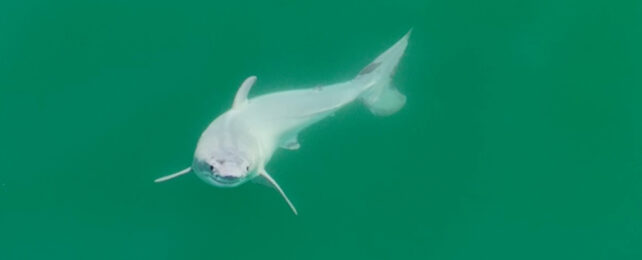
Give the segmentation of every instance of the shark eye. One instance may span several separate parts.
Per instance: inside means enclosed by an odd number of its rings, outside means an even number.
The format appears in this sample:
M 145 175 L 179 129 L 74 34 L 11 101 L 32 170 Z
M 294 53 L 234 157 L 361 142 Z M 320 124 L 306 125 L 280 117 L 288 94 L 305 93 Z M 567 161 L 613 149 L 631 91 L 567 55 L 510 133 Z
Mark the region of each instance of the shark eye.
M 249 166 L 246 166 L 246 171 L 249 171 Z
M 213 165 L 209 165 L 209 167 L 210 171 L 214 171 L 214 169 Z

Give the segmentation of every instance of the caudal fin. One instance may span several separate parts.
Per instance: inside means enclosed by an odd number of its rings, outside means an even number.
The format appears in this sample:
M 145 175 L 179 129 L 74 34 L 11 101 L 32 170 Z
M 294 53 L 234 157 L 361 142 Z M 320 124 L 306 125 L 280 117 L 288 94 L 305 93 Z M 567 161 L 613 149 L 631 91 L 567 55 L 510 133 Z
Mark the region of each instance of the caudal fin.
M 391 80 L 396 70 L 398 63 L 403 55 L 408 43 L 408 39 L 412 30 L 411 30 L 399 40 L 391 47 L 379 56 L 372 62 L 365 67 L 354 80 L 363 80 L 365 84 L 372 85 L 361 95 L 361 99 L 373 114 L 381 116 L 385 116 L 393 114 L 400 110 L 405 104 L 406 100 L 406 96 L 401 93 L 391 84 Z

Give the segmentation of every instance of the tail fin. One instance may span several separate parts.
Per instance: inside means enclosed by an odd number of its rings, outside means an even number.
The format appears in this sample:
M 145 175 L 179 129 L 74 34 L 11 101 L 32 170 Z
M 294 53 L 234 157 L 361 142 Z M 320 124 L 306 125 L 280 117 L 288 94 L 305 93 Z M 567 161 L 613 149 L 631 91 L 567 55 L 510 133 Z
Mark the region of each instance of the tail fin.
M 406 101 L 406 97 L 395 88 L 391 83 L 391 78 L 394 74 L 398 64 L 405 50 L 408 43 L 408 39 L 412 30 L 411 30 L 396 43 L 363 69 L 358 75 L 355 80 L 365 80 L 369 84 L 373 85 L 360 96 L 362 100 L 373 114 L 381 116 L 385 116 L 393 114 L 400 110 L 404 105 Z

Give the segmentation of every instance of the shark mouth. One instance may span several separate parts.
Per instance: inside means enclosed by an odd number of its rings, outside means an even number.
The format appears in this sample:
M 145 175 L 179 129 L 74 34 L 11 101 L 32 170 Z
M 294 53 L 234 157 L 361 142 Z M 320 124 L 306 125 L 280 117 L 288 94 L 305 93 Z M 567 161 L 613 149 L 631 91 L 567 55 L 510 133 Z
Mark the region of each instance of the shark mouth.
M 238 183 L 241 178 L 234 176 L 223 176 L 215 174 L 213 174 L 212 177 L 216 182 L 223 184 L 233 184 Z

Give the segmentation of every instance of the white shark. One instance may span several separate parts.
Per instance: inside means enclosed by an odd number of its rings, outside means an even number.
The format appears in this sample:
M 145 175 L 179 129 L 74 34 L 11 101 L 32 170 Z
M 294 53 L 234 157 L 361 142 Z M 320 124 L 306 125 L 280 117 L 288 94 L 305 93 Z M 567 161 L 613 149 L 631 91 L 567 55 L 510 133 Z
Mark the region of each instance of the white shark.
M 248 99 L 248 94 L 256 80 L 256 76 L 249 77 L 242 83 L 235 96 L 232 108 L 215 119 L 201 135 L 196 148 L 192 165 L 184 170 L 155 180 L 156 183 L 168 180 L 193 171 L 205 182 L 218 187 L 235 187 L 251 180 L 261 181 L 276 188 L 296 215 L 297 211 L 276 181 L 269 175 L 265 168 L 277 148 L 295 150 L 301 147 L 296 138 L 299 132 L 311 125 L 329 116 L 338 110 L 356 100 L 362 101 L 373 114 L 383 116 L 390 115 L 398 111 L 404 106 L 406 99 L 391 83 L 391 79 L 406 48 L 410 31 L 391 47 L 369 64 L 353 79 L 346 82 L 313 88 L 276 92 Z

